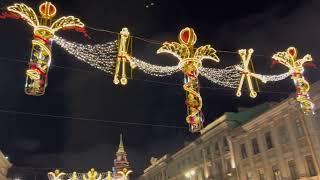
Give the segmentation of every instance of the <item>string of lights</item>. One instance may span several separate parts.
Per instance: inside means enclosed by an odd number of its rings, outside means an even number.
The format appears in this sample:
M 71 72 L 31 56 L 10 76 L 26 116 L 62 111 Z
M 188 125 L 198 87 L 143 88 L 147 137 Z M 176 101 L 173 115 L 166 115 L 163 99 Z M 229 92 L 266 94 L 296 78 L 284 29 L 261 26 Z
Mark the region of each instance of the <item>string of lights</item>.
M 236 66 L 230 66 L 223 69 L 208 68 L 202 67 L 199 70 L 200 74 L 206 78 L 210 81 L 221 86 L 228 87 L 233 89 L 237 88 L 238 85 L 240 80 L 240 74 L 238 70 L 237 71 Z
M 74 56 L 78 59 L 90 65 L 107 73 L 108 74 L 113 74 L 114 69 L 115 65 L 115 60 L 117 56 L 117 46 L 116 41 L 108 42 L 103 44 L 89 45 L 85 45 L 78 43 L 68 41 L 63 38 L 56 36 L 54 38 L 54 42 L 58 45 L 64 49 L 70 54 Z
M 141 70 L 145 73 L 154 76 L 162 77 L 164 76 L 168 76 L 173 74 L 179 71 L 179 67 L 178 65 L 174 66 L 164 66 L 154 65 L 146 62 L 134 57 L 132 57 L 132 59 L 135 65 Z

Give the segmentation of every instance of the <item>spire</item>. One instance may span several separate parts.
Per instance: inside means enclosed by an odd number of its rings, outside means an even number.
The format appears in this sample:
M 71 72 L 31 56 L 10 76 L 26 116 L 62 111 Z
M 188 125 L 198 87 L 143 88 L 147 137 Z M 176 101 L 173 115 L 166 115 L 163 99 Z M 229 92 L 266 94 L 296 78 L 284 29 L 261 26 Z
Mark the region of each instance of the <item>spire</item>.
M 125 152 L 122 138 L 122 134 L 120 134 L 120 140 L 119 147 L 117 153 L 124 153 Z

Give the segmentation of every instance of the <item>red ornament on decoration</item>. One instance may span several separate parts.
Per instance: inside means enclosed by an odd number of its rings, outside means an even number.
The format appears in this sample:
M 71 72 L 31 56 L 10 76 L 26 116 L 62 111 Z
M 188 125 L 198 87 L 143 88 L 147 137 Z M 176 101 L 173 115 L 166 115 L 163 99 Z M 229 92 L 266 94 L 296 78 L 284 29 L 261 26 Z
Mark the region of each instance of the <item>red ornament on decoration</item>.
M 292 47 L 288 49 L 288 52 L 290 56 L 295 57 L 296 57 L 297 53 L 296 49 L 293 47 Z
M 183 29 L 182 29 L 179 34 L 179 39 L 180 43 L 190 46 L 192 46 L 196 43 L 197 39 L 197 37 L 193 29 L 188 27 Z
M 55 6 L 51 3 L 50 2 L 46 2 L 42 4 L 39 7 L 40 14 L 45 18 L 50 19 L 55 16 L 57 11 Z

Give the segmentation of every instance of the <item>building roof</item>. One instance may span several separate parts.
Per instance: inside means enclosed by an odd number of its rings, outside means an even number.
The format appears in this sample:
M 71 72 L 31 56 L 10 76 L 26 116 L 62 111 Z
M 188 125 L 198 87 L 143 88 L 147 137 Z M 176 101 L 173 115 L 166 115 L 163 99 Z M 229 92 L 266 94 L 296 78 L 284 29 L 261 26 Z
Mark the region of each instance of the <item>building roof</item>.
M 120 134 L 120 140 L 119 147 L 117 153 L 124 153 L 125 152 L 123 143 L 122 134 Z
M 225 113 L 228 124 L 230 128 L 235 128 L 240 126 L 241 125 L 245 124 L 245 123 L 250 121 L 256 117 L 260 115 L 270 109 L 272 105 L 272 103 L 264 103 L 254 107 L 243 110 L 239 112 L 227 112 Z

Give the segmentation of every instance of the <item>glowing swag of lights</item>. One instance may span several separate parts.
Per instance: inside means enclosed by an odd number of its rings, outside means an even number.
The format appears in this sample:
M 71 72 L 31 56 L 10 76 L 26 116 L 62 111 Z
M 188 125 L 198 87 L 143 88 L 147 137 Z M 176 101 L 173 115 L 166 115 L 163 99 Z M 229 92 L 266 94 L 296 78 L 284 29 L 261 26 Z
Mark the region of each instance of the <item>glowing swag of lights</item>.
M 118 42 L 118 53 L 115 70 L 114 78 L 113 82 L 115 83 L 113 84 L 119 84 L 119 82 L 121 82 L 122 85 L 126 85 L 128 80 L 127 81 L 126 68 L 126 63 L 128 60 L 131 68 L 135 68 L 135 66 L 131 58 L 128 54 L 128 49 L 130 41 L 130 34 L 127 28 L 123 28 L 120 33 L 120 39 Z M 120 67 L 121 65 L 121 69 L 122 73 L 120 81 L 119 80 Z
M 52 18 L 56 15 L 57 11 L 55 6 L 49 2 L 45 2 L 39 6 L 39 9 L 41 17 L 39 20 L 33 9 L 22 3 L 17 3 L 12 6 L 7 7 L 8 11 L 18 15 L 34 28 L 34 38 L 32 41 L 32 48 L 30 61 L 29 66 L 26 72 L 26 76 L 25 93 L 29 95 L 39 96 L 45 94 L 45 89 L 47 85 L 48 79 L 48 71 L 51 61 L 51 54 L 52 39 L 54 36 L 55 32 L 61 29 L 70 29 L 83 28 L 84 24 L 77 18 L 73 16 L 65 16 L 58 19 L 52 23 Z
M 293 80 L 296 88 L 297 96 L 296 98 L 298 102 L 299 102 L 302 109 L 305 113 L 314 111 L 313 110 L 314 105 L 311 100 L 308 93 L 310 89 L 310 85 L 309 84 L 305 79 L 303 75 L 304 69 L 303 65 L 307 62 L 311 62 L 312 58 L 310 54 L 305 55 L 302 59 L 298 59 L 297 56 L 297 49 L 294 47 L 290 47 L 284 52 L 279 52 L 273 55 L 272 58 L 281 64 L 289 68 L 289 71 L 292 72 L 291 77 Z
M 174 56 L 179 59 L 179 65 L 180 70 L 184 73 L 185 77 L 185 83 L 183 87 L 186 92 L 186 102 L 188 115 L 186 118 L 187 123 L 190 125 L 190 132 L 196 132 L 203 128 L 203 116 L 201 111 L 202 107 L 202 99 L 200 95 L 199 88 L 199 84 L 198 80 L 199 70 L 202 66 L 202 60 L 209 59 L 214 61 L 219 62 L 219 59 L 216 54 L 216 50 L 209 45 L 202 46 L 196 49 L 193 47 L 197 40 L 197 37 L 193 29 L 187 27 L 180 31 L 179 38 L 180 43 L 174 42 L 167 42 L 163 43 L 162 47 L 158 49 L 157 53 L 168 53 Z

